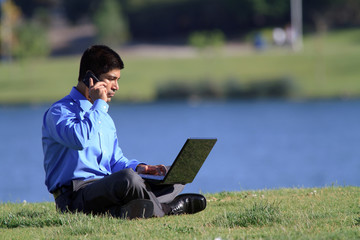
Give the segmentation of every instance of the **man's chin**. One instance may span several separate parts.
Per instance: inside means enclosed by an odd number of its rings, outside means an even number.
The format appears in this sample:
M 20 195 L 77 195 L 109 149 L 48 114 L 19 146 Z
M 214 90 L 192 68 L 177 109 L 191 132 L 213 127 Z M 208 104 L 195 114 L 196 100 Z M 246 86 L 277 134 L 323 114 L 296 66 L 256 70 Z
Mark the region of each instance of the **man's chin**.
M 112 98 L 113 98 L 114 94 L 110 95 L 108 95 L 107 98 L 107 102 L 111 102 Z

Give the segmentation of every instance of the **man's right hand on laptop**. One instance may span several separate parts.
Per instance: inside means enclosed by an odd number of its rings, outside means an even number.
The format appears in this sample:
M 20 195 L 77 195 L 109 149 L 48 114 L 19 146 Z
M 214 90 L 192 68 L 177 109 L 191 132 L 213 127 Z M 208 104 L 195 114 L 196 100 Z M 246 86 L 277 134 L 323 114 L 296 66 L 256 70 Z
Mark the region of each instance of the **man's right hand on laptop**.
M 151 165 L 139 164 L 136 169 L 136 171 L 140 174 L 147 174 L 152 175 L 165 176 L 167 171 L 167 168 L 163 165 Z

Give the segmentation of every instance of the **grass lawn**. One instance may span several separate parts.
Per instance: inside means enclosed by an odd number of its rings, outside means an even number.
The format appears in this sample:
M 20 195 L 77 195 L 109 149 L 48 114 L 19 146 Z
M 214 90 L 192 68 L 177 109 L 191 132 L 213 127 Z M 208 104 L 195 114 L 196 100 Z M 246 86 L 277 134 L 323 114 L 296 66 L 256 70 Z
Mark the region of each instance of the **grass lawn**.
M 93 216 L 81 214 L 61 214 L 56 212 L 54 203 L 0 203 L 0 239 L 360 239 L 360 187 L 335 187 L 322 188 L 262 190 L 258 191 L 224 192 L 213 194 L 206 194 L 208 201 L 208 206 L 205 211 L 198 214 L 136 220 L 125 220 L 117 219 L 106 216 Z
M 182 58 L 154 58 L 122 55 L 125 65 L 120 83 L 120 89 L 115 99 L 121 101 L 151 101 L 155 99 L 158 86 L 168 81 L 180 81 L 192 85 L 205 80 L 220 88 L 230 79 L 234 80 L 243 85 L 253 82 L 287 78 L 292 80 L 295 85 L 295 90 L 290 97 L 295 98 L 360 97 L 360 69 L 358 65 L 360 61 L 360 29 L 334 31 L 323 35 L 307 36 L 304 41 L 304 52 L 294 53 L 287 49 L 270 49 L 266 51 L 240 53 L 235 56 L 226 56 L 220 52 L 216 54 L 200 54 L 196 57 Z M 76 85 L 80 56 L 71 57 L 43 59 L 33 59 L 23 62 L 15 62 L 11 64 L 0 63 L 0 103 L 25 103 L 52 102 L 69 93 L 71 86 Z

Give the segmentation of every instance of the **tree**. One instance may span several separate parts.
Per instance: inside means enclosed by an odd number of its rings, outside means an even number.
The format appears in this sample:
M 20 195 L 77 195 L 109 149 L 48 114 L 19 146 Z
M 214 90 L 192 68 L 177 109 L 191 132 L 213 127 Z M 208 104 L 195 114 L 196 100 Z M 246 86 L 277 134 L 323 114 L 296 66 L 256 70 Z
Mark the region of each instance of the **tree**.
M 2 58 L 6 59 L 11 60 L 12 54 L 13 45 L 15 44 L 16 40 L 14 32 L 15 27 L 17 26 L 20 20 L 21 16 L 21 10 L 14 4 L 12 0 L 9 0 L 2 3 L 1 12 L 0 40 L 1 44 L 1 52 Z
M 349 27 L 358 26 L 360 23 L 360 0 L 318 0 L 316 1 L 304 1 L 303 5 L 304 13 L 304 21 L 313 23 L 317 31 L 325 31 L 330 27 Z
M 96 12 L 94 18 L 94 22 L 97 28 L 99 40 L 106 44 L 124 44 L 129 40 L 130 36 L 127 21 L 124 16 L 120 4 L 115 0 L 104 0 Z
M 55 4 L 57 0 L 14 0 L 15 4 L 20 7 L 22 12 L 26 18 L 31 18 L 34 14 L 36 11 L 36 9 L 40 8 L 47 9 L 51 7 Z
M 35 21 L 28 22 L 24 22 L 18 26 L 15 30 L 16 35 L 17 39 L 17 43 L 13 49 L 13 54 L 16 58 L 21 59 L 36 57 L 47 57 L 50 53 L 50 46 L 47 37 L 47 33 L 45 28 L 39 23 Z

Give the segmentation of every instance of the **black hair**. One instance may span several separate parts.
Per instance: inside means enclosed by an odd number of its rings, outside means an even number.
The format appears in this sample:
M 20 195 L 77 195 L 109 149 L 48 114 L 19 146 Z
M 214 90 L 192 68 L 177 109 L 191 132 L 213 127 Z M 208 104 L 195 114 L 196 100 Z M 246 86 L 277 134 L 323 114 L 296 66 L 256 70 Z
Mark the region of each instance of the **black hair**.
M 102 74 L 110 71 L 114 69 L 124 69 L 124 64 L 120 56 L 113 50 L 107 46 L 103 45 L 93 45 L 86 49 L 81 58 L 80 65 L 78 81 L 80 81 L 84 78 L 87 71 L 92 71 L 98 78 Z

